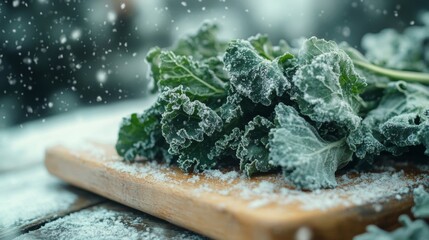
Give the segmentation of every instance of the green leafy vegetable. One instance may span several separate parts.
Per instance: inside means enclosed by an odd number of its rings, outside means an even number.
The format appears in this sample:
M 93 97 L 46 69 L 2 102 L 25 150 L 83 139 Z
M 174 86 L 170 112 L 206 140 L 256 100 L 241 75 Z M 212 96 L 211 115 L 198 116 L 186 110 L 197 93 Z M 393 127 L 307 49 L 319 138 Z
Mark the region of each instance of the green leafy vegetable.
M 205 157 L 208 153 L 206 149 L 195 148 L 195 146 L 204 141 L 205 138 L 210 137 L 217 131 L 221 131 L 223 123 L 222 120 L 215 111 L 203 103 L 197 100 L 192 101 L 185 93 L 187 92 L 180 86 L 172 90 L 161 96 L 162 101 L 165 102 L 165 111 L 162 115 L 161 124 L 162 134 L 169 145 L 168 153 L 175 155 L 179 155 L 178 163 L 181 168 L 188 172 L 192 166 L 196 172 L 199 169 L 203 169 L 216 165 L 207 157 Z
M 260 116 L 257 116 L 245 126 L 245 130 L 237 149 L 237 156 L 240 160 L 240 169 L 244 171 L 246 175 L 250 176 L 258 172 L 267 172 L 275 168 L 269 162 L 268 135 L 271 128 L 274 126 L 272 122 L 265 118 Z
M 382 151 L 387 151 L 397 155 L 405 151 L 407 146 L 424 145 L 428 152 L 428 136 L 427 131 L 429 124 L 428 118 L 429 100 L 429 88 L 418 84 L 410 84 L 402 82 L 397 82 L 389 85 L 386 89 L 378 107 L 368 113 L 362 123 L 358 130 L 351 133 L 348 138 L 348 142 L 358 157 L 363 158 L 367 155 L 377 155 Z
M 160 78 L 158 83 L 161 88 L 173 88 L 180 85 L 186 88 L 191 94 L 201 96 L 224 96 L 226 93 L 225 87 L 226 87 L 225 83 L 214 74 L 207 65 L 199 62 L 193 61 L 190 57 L 177 55 L 170 51 L 165 51 L 160 54 Z
M 276 128 L 273 128 L 270 133 L 270 151 L 269 158 L 273 165 L 278 165 L 282 167 L 286 178 L 300 188 L 313 189 L 332 187 L 336 186 L 335 173 L 336 170 L 351 160 L 352 154 L 348 147 L 344 138 L 334 142 L 327 142 L 320 137 L 316 129 L 312 126 L 303 118 L 298 113 L 294 108 L 281 103 L 275 108 L 276 115 L 275 122 Z
M 158 103 L 157 103 L 142 114 L 133 114 L 128 118 L 124 118 L 120 128 L 118 140 L 116 144 L 116 149 L 119 154 L 124 157 L 125 160 L 130 161 L 134 160 L 137 156 L 145 157 L 149 159 L 155 159 L 162 158 L 169 163 L 172 159 L 172 157 L 167 151 L 168 146 L 161 134 L 161 112 L 162 106 Z
M 354 67 L 351 60 L 346 53 L 337 46 L 334 42 L 317 39 L 313 37 L 305 41 L 299 53 L 299 61 L 303 64 L 297 71 L 292 80 L 293 86 L 293 92 L 292 97 L 297 100 L 301 113 L 310 117 L 313 121 L 320 122 L 334 122 L 341 127 L 346 127 L 351 130 L 355 129 L 359 126 L 361 119 L 358 115 L 360 104 L 360 100 L 358 94 L 362 92 L 366 85 L 365 80 L 355 72 Z
M 339 44 L 314 37 L 300 41 L 300 46 L 293 48 L 282 40 L 275 46 L 266 35 L 257 35 L 244 40 L 238 39 L 227 42 L 217 38 L 218 26 L 207 22 L 194 34 L 183 37 L 170 49 L 151 48 L 146 58 L 154 92 L 158 92 L 158 99 L 154 105 L 141 114 L 133 114 L 122 121 L 116 146 L 117 152 L 128 161 L 139 159 L 160 159 L 178 165 L 183 171 L 198 172 L 213 168 L 229 167 L 238 168 L 248 176 L 274 171 L 282 171 L 287 182 L 298 188 L 306 189 L 331 188 L 336 186 L 335 172 L 353 159 L 358 163 L 375 158 L 383 152 L 399 156 L 414 146 L 429 153 L 429 87 L 417 83 L 427 83 L 427 50 L 420 35 L 414 35 L 428 27 L 423 25 L 420 30 L 406 30 L 405 36 L 399 35 L 399 41 L 388 39 L 386 57 L 366 42 L 364 48 L 373 50 L 363 55 L 346 44 Z M 378 36 L 366 37 L 375 43 L 385 39 L 385 32 Z M 408 51 L 399 53 L 394 60 L 391 55 L 403 50 L 392 48 L 397 43 Z M 417 70 L 421 72 L 409 72 L 401 70 Z
M 268 60 L 259 55 L 252 45 L 247 40 L 237 40 L 230 43 L 226 51 L 224 59 L 225 64 L 225 68 L 229 73 L 231 77 L 230 81 L 238 93 L 250 99 L 256 103 L 261 103 L 264 105 L 270 105 L 274 96 L 281 96 L 290 87 L 290 83 L 282 73 L 279 64 L 280 57 L 272 61 Z

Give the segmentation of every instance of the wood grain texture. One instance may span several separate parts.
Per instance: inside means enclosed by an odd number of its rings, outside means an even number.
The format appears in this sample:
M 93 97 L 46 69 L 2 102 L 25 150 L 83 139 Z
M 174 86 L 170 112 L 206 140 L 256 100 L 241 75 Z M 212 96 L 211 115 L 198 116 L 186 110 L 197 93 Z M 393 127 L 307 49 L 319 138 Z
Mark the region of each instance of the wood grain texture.
M 39 228 L 17 237 L 16 240 L 35 239 L 53 240 L 60 239 L 161 239 L 171 239 L 180 240 L 184 239 L 195 240 L 205 240 L 206 238 L 172 225 L 164 221 L 146 214 L 112 202 L 108 201 L 96 206 L 90 207 L 50 222 Z
M 100 146 L 101 152 L 78 150 L 73 150 L 60 146 L 56 146 L 47 150 L 45 164 L 49 172 L 74 185 L 98 194 L 128 206 L 145 212 L 191 230 L 216 239 L 294 239 L 297 233 L 303 230 L 303 226 L 311 231 L 312 239 L 350 239 L 357 234 L 363 232 L 368 224 L 376 224 L 384 228 L 390 228 L 395 227 L 397 217 L 401 214 L 409 212 L 412 202 L 411 193 L 403 194 L 399 200 L 392 196 L 383 196 L 382 209 L 375 210 L 373 201 L 359 206 L 348 206 L 340 205 L 326 211 L 320 210 L 303 210 L 299 203 L 281 204 L 272 203 L 256 208 L 249 208 L 250 199 L 244 199 L 234 193 L 226 194 L 220 194 L 221 190 L 229 188 L 231 183 L 210 178 L 200 175 L 197 183 L 189 181 L 194 175 L 184 174 L 175 168 L 163 169 L 158 171 L 166 176 L 162 178 L 143 172 L 132 173 L 116 166 L 121 161 L 116 154 L 112 146 Z M 245 180 L 251 182 L 270 181 L 278 176 L 268 175 Z M 197 191 L 202 186 L 209 187 L 210 191 Z M 411 173 L 406 176 L 413 179 L 416 174 Z
M 97 204 L 106 200 L 91 193 L 66 184 L 49 175 L 41 163 L 18 171 L 16 170 L 11 172 L 0 174 L 0 239 L 10 239 L 22 233 L 35 228 L 45 223 L 68 214 Z

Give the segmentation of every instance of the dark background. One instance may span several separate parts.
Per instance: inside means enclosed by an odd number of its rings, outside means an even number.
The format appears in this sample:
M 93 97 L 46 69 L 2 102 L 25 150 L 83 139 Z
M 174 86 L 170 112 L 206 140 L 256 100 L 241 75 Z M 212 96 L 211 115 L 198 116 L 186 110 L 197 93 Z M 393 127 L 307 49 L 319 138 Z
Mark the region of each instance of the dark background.
M 358 48 L 362 37 L 367 32 L 378 32 L 385 28 L 393 28 L 400 31 L 408 26 L 418 24 L 418 15 L 429 8 L 429 0 L 400 1 L 382 0 L 313 0 L 216 1 L 202 0 L 188 1 L 146 0 L 142 1 L 96 0 L 1 0 L 0 7 L 0 129 L 36 119 L 44 121 L 47 116 L 71 111 L 82 106 L 107 104 L 128 99 L 148 96 L 146 70 L 144 58 L 148 48 L 155 46 L 167 47 L 182 35 L 195 31 L 205 19 L 217 21 L 221 28 L 221 36 L 226 39 L 237 38 L 246 38 L 257 33 L 267 33 L 274 43 L 283 38 L 289 41 L 301 37 L 317 36 L 338 41 L 346 41 Z

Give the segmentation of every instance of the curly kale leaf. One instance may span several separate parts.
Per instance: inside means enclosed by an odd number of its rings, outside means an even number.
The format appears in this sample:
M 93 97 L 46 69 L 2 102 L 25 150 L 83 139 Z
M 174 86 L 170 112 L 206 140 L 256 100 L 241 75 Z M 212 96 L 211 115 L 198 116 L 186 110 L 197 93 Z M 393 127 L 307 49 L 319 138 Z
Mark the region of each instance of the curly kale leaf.
M 226 101 L 220 108 L 220 115 L 223 120 L 227 123 L 229 123 L 237 119 L 241 119 L 244 113 L 242 107 L 241 108 L 242 97 L 238 93 L 234 93 L 228 96 Z
M 207 148 L 211 146 L 209 143 L 200 144 L 207 138 L 222 130 L 223 124 L 222 120 L 215 111 L 203 103 L 197 100 L 192 100 L 186 95 L 186 91 L 181 86 L 164 93 L 160 96 L 161 101 L 165 103 L 165 111 L 162 115 L 161 124 L 162 134 L 169 145 L 169 153 L 175 155 L 179 155 L 178 164 L 183 170 L 188 171 L 192 169 L 196 171 L 211 167 L 215 164 L 212 160 L 207 157 L 208 153 Z
M 354 236 L 354 240 L 372 240 L 376 239 L 391 240 L 421 240 L 426 239 L 429 234 L 429 225 L 423 220 L 411 221 L 409 217 L 405 215 L 400 215 L 399 219 L 403 226 L 391 232 L 388 232 L 381 229 L 374 225 L 367 226 L 367 233 L 362 234 L 355 237 Z
M 271 104 L 272 100 L 275 95 L 279 96 L 283 95 L 286 90 L 290 88 L 290 83 L 283 74 L 278 61 L 282 61 L 284 57 L 277 58 L 272 61 L 266 59 L 258 54 L 254 47 L 247 40 L 235 40 L 230 43 L 226 51 L 224 58 L 225 68 L 229 73 L 231 77 L 230 82 L 238 93 L 250 99 L 255 103 L 260 103 L 267 106 Z M 286 56 L 289 57 L 290 53 Z
M 182 86 L 193 95 L 205 97 L 211 96 L 212 97 L 220 97 L 226 95 L 226 84 L 216 76 L 208 66 L 202 63 L 194 61 L 190 57 L 177 55 L 170 51 L 165 51 L 160 54 L 160 79 L 158 82 L 159 86 L 162 90 L 166 88 L 173 88 L 178 86 Z
M 268 36 L 266 35 L 257 34 L 256 36 L 251 36 L 248 40 L 260 56 L 264 57 L 265 59 L 272 60 L 283 55 L 288 52 L 291 52 L 292 50 L 288 44 L 284 41 L 280 41 L 280 42 L 279 46 L 274 46 L 268 38 Z
M 191 56 L 198 61 L 210 58 L 219 56 L 223 54 L 227 46 L 227 42 L 218 39 L 217 36 L 219 28 L 215 23 L 209 22 L 204 22 L 198 30 L 196 34 L 190 35 L 180 39 L 177 44 L 172 50 L 175 54 L 185 56 Z
M 225 82 L 228 82 L 230 78 L 228 73 L 224 68 L 224 64 L 221 57 L 219 56 L 217 57 L 213 57 L 206 59 L 203 60 L 202 63 L 208 66 L 218 78 Z
M 196 34 L 186 36 L 180 39 L 175 47 L 171 51 L 174 55 L 183 56 L 188 59 L 192 59 L 196 62 L 200 62 L 200 64 L 207 65 L 210 70 L 219 78 L 223 81 L 228 81 L 229 79 L 228 75 L 223 69 L 223 64 L 221 57 L 226 49 L 227 43 L 216 38 L 218 27 L 215 23 L 205 22 L 200 28 Z M 155 47 L 150 49 L 146 57 L 146 61 L 149 66 L 149 77 L 151 80 L 151 92 L 155 92 L 158 91 L 158 82 L 163 79 L 161 73 L 161 54 L 163 51 L 159 47 Z M 175 86 L 170 86 L 174 83 L 169 82 L 169 87 L 174 87 L 182 83 L 178 82 Z M 195 75 L 203 80 L 206 77 Z M 168 74 L 168 70 L 164 69 L 164 73 Z M 189 68 L 185 63 L 183 68 Z M 179 59 L 177 63 L 181 63 Z M 192 72 L 194 70 L 188 69 Z
M 397 82 L 389 85 L 385 91 L 378 107 L 368 113 L 361 125 L 356 131 L 351 132 L 347 140 L 351 148 L 356 152 L 356 156 L 360 158 L 377 155 L 382 151 L 387 151 L 395 155 L 402 154 L 408 146 L 423 145 L 426 147 L 426 154 L 429 154 L 429 141 L 428 137 L 429 127 L 428 113 L 429 105 L 429 88 L 418 84 L 412 84 L 401 82 Z
M 162 106 L 156 104 L 147 110 L 142 114 L 133 114 L 128 118 L 124 118 L 119 131 L 118 139 L 116 145 L 116 149 L 119 155 L 124 157 L 125 160 L 132 161 L 138 157 L 144 157 L 148 159 L 153 159 L 162 158 L 169 163 L 172 159 L 172 156 L 167 152 L 168 146 L 163 137 L 162 136 L 160 123 L 161 119 Z
M 237 128 L 233 128 L 231 132 L 224 135 L 214 143 L 214 147 L 210 150 L 208 157 L 211 159 L 215 159 L 221 157 L 235 157 L 236 149 L 237 149 L 243 134 L 243 131 L 236 127 Z
M 419 187 L 414 189 L 414 201 L 415 205 L 412 209 L 413 215 L 418 218 L 429 218 L 429 194 L 428 192 L 424 190 L 423 186 L 419 186 Z
M 308 116 L 315 122 L 335 122 L 340 127 L 345 127 L 350 130 L 354 130 L 359 126 L 361 119 L 358 115 L 360 104 L 360 99 L 359 95 L 366 86 L 365 80 L 359 75 L 355 71 L 353 63 L 346 53 L 342 50 L 333 42 L 319 39 L 313 37 L 305 41 L 299 53 L 298 58 L 301 65 L 298 69 L 292 80 L 292 97 L 298 103 L 301 113 Z
M 352 156 L 352 152 L 348 147 L 344 138 L 333 142 L 328 142 L 321 138 L 315 128 L 308 123 L 304 118 L 302 118 L 294 108 L 281 103 L 275 107 L 275 123 L 276 127 L 271 130 L 269 144 L 270 151 L 269 156 L 270 162 L 274 165 L 282 167 L 286 178 L 296 186 L 305 189 L 316 189 L 336 186 L 335 174 L 336 170 L 350 161 Z
M 236 152 L 236 156 L 240 159 L 240 169 L 245 172 L 246 176 L 250 176 L 258 172 L 267 172 L 275 168 L 269 162 L 269 148 L 268 144 L 269 142 L 268 137 L 270 130 L 274 125 L 272 122 L 265 118 L 260 116 L 257 116 L 245 126 L 244 134 L 242 136 Z

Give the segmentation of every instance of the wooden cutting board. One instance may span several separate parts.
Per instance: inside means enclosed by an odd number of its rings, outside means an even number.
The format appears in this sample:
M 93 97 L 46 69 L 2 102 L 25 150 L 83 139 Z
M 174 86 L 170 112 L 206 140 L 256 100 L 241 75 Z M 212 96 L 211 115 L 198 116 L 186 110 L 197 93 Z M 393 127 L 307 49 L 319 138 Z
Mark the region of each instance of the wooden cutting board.
M 81 147 L 71 147 L 57 146 L 49 148 L 46 153 L 45 164 L 50 173 L 74 185 L 126 205 L 166 220 L 170 222 L 216 239 L 350 239 L 357 234 L 363 232 L 368 224 L 376 224 L 387 229 L 396 227 L 398 215 L 409 212 L 413 203 L 411 191 L 413 186 L 426 183 L 428 175 L 414 170 L 403 172 L 394 171 L 362 174 L 352 173 L 338 178 L 339 186 L 333 190 L 324 190 L 313 192 L 304 192 L 292 189 L 285 184 L 280 175 L 272 174 L 248 179 L 235 172 L 210 171 L 203 174 L 185 174 L 176 168 L 153 162 L 127 164 L 120 159 L 112 146 L 92 143 Z

